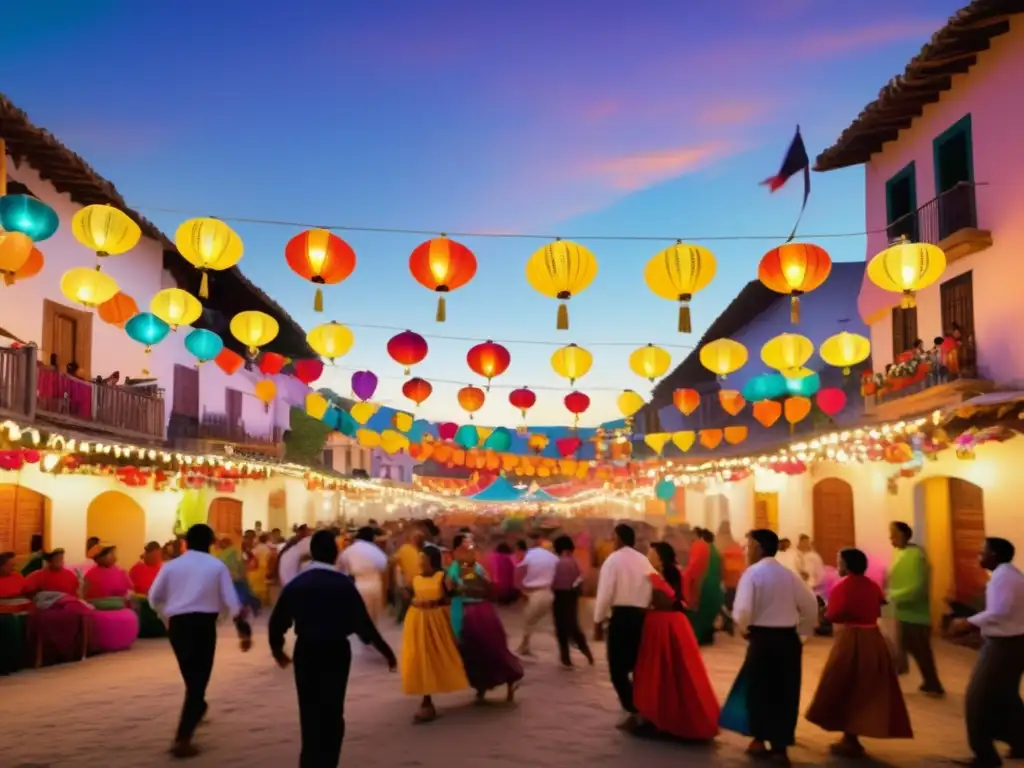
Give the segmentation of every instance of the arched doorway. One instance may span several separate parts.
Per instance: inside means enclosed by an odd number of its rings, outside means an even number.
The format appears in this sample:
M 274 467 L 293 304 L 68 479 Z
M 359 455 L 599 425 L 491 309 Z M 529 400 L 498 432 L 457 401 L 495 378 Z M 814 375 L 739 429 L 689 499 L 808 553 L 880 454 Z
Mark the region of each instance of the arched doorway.
M 815 548 L 827 566 L 835 565 L 837 552 L 843 548 L 855 546 L 856 538 L 853 490 L 850 484 L 838 478 L 825 478 L 816 483 L 813 489 L 813 535 Z
M 703 527 L 712 532 L 717 532 L 722 523 L 729 521 L 729 502 L 727 497 L 722 494 L 712 494 L 705 497 L 704 508 L 704 516 Z
M 146 541 L 146 523 L 144 510 L 133 498 L 119 491 L 107 491 L 96 496 L 89 505 L 87 512 L 86 537 L 97 537 L 103 542 L 112 544 L 118 547 L 120 559 L 127 564 L 133 562 L 142 554 Z
M 0 486 L 0 551 L 13 551 L 19 563 L 31 553 L 31 540 L 34 535 L 39 534 L 43 535 L 44 547 L 50 547 L 49 524 L 50 502 L 49 498 L 31 489 L 19 485 L 5 484 Z
M 208 513 L 208 524 L 217 536 L 225 535 L 231 538 L 236 544 L 241 543 L 242 535 L 242 502 L 232 498 L 218 497 L 211 502 Z

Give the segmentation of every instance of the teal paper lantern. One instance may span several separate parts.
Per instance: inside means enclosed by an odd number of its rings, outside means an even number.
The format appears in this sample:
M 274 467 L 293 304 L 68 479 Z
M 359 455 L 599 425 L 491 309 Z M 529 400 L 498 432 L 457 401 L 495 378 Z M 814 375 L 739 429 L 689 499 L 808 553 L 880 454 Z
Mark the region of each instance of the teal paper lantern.
M 783 396 L 788 392 L 786 378 L 780 374 L 763 374 L 754 377 L 745 385 L 742 391 L 743 397 L 749 402 L 756 402 L 773 399 Z
M 484 448 L 498 452 L 504 452 L 508 451 L 512 443 L 512 435 L 510 431 L 502 426 L 494 429 L 484 442 Z
M 659 500 L 667 502 L 673 499 L 675 494 L 676 486 L 671 480 L 663 479 L 656 484 L 655 491 L 656 496 Z
M 197 359 L 200 364 L 216 358 L 223 348 L 224 344 L 220 336 L 212 331 L 205 329 L 194 329 L 185 337 L 184 344 L 187 350 Z
M 458 428 L 454 440 L 455 444 L 464 449 L 470 449 L 476 447 L 479 442 L 479 434 L 475 426 L 466 424 Z
M 125 330 L 128 336 L 133 340 L 146 346 L 147 354 L 153 345 L 157 344 L 165 338 L 170 331 L 170 326 L 152 313 L 147 312 L 136 315 L 126 323 Z
M 46 240 L 55 233 L 59 225 L 59 217 L 52 207 L 29 195 L 13 194 L 0 197 L 0 227 L 7 231 L 21 232 L 37 243 Z
M 793 396 L 811 397 L 821 388 L 820 375 L 816 373 L 812 373 L 806 376 L 798 378 L 786 378 L 786 394 Z

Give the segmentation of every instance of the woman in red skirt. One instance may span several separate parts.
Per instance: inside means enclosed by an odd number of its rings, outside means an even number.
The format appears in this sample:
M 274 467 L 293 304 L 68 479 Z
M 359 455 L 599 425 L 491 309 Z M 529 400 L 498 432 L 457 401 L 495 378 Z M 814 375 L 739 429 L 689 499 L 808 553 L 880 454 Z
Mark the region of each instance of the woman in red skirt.
M 705 741 L 713 739 L 718 733 L 719 705 L 707 673 L 693 630 L 685 613 L 682 598 L 682 578 L 673 548 L 665 542 L 655 542 L 651 547 L 649 557 L 657 572 L 651 576 L 653 590 L 652 607 L 645 620 L 638 660 L 634 672 L 634 703 L 638 713 L 660 731 L 683 739 Z
M 866 555 L 859 549 L 849 548 L 839 552 L 837 565 L 840 579 L 831 590 L 825 616 L 836 628 L 835 638 L 815 695 L 806 715 L 807 719 L 827 731 L 843 733 L 843 738 L 831 747 L 833 754 L 849 757 L 860 757 L 865 753 L 859 737 L 888 739 L 913 737 L 910 721 L 887 642 L 876 624 L 885 601 L 881 588 L 865 575 L 868 563 Z

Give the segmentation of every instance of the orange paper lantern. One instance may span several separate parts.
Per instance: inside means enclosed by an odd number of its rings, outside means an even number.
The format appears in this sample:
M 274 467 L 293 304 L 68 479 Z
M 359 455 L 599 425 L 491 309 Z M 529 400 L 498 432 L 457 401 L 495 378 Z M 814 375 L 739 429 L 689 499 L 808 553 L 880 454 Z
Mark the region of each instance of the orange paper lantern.
M 471 421 L 474 417 L 474 414 L 484 405 L 485 399 L 485 392 L 476 386 L 467 386 L 460 389 L 457 394 L 457 398 L 460 405 L 469 415 Z
M 787 398 L 784 402 L 784 413 L 786 420 L 790 423 L 792 432 L 794 425 L 808 416 L 811 410 L 812 404 L 811 399 L 801 396 Z
M 99 306 L 97 311 L 101 320 L 112 325 L 123 328 L 128 321 L 140 312 L 134 299 L 123 292 L 119 292 Z
M 418 406 L 428 399 L 432 392 L 432 385 L 425 379 L 419 377 L 415 377 L 404 382 L 402 389 L 404 395 Z
M 748 428 L 745 426 L 729 426 L 724 429 L 724 438 L 727 443 L 731 445 L 736 445 L 744 441 L 748 435 Z
M 356 265 L 356 256 L 354 250 L 341 238 L 325 229 L 311 229 L 295 236 L 285 246 L 285 258 L 288 265 L 300 277 L 317 285 L 314 303 L 314 311 L 323 312 L 323 295 L 321 286 L 340 283 L 351 275 Z
M 700 444 L 709 450 L 714 450 L 721 442 L 723 438 L 723 430 L 719 429 L 707 429 L 700 431 L 699 436 Z
M 765 427 L 769 428 L 775 424 L 782 415 L 783 408 L 781 403 L 771 400 L 765 400 L 754 403 L 752 410 L 754 418 Z
M 45 265 L 45 259 L 43 253 L 37 248 L 33 247 L 27 260 L 17 270 L 12 273 L 4 273 L 4 279 L 6 284 L 11 285 L 19 281 L 26 280 L 40 273 Z
M 696 390 L 690 389 L 676 389 L 673 394 L 673 402 L 679 411 L 688 416 L 694 412 L 700 403 L 700 395 Z
M 489 340 L 483 343 L 474 346 L 467 352 L 467 363 L 471 370 L 486 379 L 488 391 L 492 379 L 506 371 L 510 364 L 510 352 L 502 345 Z
M 746 404 L 746 400 L 739 391 L 733 390 L 719 390 L 719 399 L 722 409 L 731 416 L 736 416 L 742 411 Z
M 477 270 L 477 261 L 473 253 L 465 246 L 442 235 L 425 242 L 414 249 L 409 258 L 409 270 L 415 280 L 428 289 L 439 294 L 436 315 L 437 322 L 444 322 L 446 318 L 445 294 L 460 288 L 472 280 Z
M 791 296 L 791 321 L 795 323 L 799 322 L 799 296 L 813 290 L 821 285 L 827 278 L 830 272 L 832 262 L 827 252 L 822 248 L 812 244 L 786 243 L 766 253 L 759 264 L 758 278 L 768 288 L 778 293 Z

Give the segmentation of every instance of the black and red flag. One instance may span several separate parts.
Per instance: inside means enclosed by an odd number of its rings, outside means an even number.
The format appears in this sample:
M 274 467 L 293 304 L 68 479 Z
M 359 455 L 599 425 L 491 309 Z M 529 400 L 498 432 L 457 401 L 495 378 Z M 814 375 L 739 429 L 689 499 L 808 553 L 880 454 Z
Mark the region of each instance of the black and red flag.
M 788 180 L 798 173 L 803 172 L 804 184 L 804 191 L 802 204 L 797 221 L 787 242 L 792 241 L 807 204 L 810 192 L 810 161 L 798 125 L 795 134 L 777 174 L 763 181 L 762 185 L 768 186 L 773 193 L 785 185 Z

